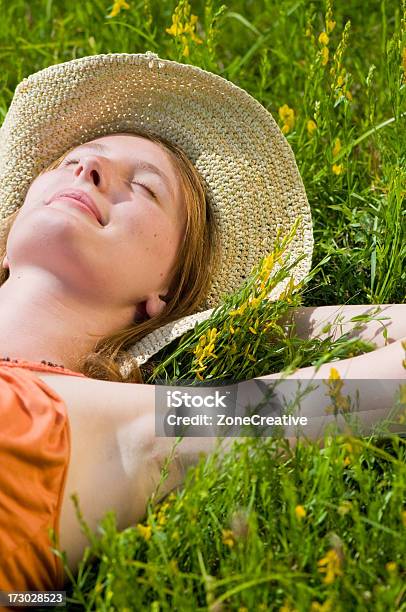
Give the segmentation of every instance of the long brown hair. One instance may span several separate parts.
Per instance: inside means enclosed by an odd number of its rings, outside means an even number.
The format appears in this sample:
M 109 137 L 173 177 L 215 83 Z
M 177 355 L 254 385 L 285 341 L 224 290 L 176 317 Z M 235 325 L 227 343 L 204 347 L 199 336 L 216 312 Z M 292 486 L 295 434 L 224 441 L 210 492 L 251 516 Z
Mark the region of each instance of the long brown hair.
M 77 369 L 88 377 L 97 379 L 138 383 L 143 382 L 143 374 L 151 369 L 148 365 L 139 367 L 126 350 L 154 330 L 172 321 L 195 312 L 201 307 L 208 293 L 213 271 L 218 263 L 220 252 L 219 232 L 213 210 L 207 197 L 204 181 L 190 160 L 180 147 L 160 136 L 154 135 L 143 129 L 126 133 L 148 139 L 162 147 L 170 157 L 179 176 L 186 209 L 186 226 L 183 241 L 178 253 L 172 273 L 169 292 L 165 298 L 166 306 L 162 313 L 152 318 L 136 322 L 125 328 L 98 341 L 93 351 L 82 358 Z M 0 233 L 0 256 L 2 261 L 5 255 L 8 234 L 17 215 L 17 210 L 3 221 Z M 58 168 L 65 157 L 76 147 L 72 147 L 39 174 Z M 0 286 L 9 276 L 8 270 L 1 269 L 0 274 Z M 125 376 L 120 372 L 120 366 L 125 361 L 128 370 Z

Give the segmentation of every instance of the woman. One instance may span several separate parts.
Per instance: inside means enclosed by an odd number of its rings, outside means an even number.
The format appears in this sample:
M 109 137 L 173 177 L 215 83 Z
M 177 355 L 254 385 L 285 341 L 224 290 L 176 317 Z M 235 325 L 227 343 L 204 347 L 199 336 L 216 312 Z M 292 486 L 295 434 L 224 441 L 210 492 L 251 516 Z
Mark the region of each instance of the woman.
M 293 272 L 299 280 L 310 268 L 312 247 L 311 218 L 304 190 L 291 151 L 271 116 L 249 95 L 223 79 L 196 68 L 162 60 L 152 55 L 118 55 L 88 57 L 44 70 L 20 83 L 2 128 L 0 159 L 0 199 L 2 204 L 5 280 L 0 289 L 0 336 L 3 358 L 0 364 L 1 455 L 0 496 L 0 590 L 62 588 L 64 578 L 62 565 L 50 550 L 48 527 L 53 527 L 74 571 L 86 545 L 70 496 L 76 492 L 86 521 L 93 530 L 108 509 L 116 510 L 119 529 L 139 521 L 160 478 L 160 471 L 173 446 L 173 440 L 155 437 L 154 385 L 126 384 L 141 381 L 140 364 L 199 319 L 207 317 L 222 295 L 238 287 L 259 258 L 271 250 L 277 227 L 287 231 L 300 214 L 303 230 L 292 244 L 290 253 L 306 255 Z M 406 337 L 404 305 L 389 306 L 391 344 L 385 346 L 377 333 L 382 326 L 374 321 L 361 333 L 381 346 L 376 352 L 333 364 L 344 378 L 404 378 L 402 339 Z M 215 438 L 185 438 L 177 448 L 160 495 L 181 483 L 186 467 L 214 446 Z M 299 334 L 320 334 L 322 325 L 336 314 L 337 307 L 298 310 L 295 314 Z M 346 318 L 367 310 L 363 305 L 344 308 Z M 315 368 L 303 368 L 292 377 L 311 377 Z M 393 395 L 380 398 L 389 408 Z M 328 363 L 320 374 L 328 378 Z

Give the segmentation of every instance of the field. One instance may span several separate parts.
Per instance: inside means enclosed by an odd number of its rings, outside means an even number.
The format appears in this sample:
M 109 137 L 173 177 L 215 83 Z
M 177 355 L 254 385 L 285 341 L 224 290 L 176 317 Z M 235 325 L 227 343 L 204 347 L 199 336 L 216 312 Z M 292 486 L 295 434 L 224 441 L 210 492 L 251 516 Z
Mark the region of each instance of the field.
M 301 0 L 231 0 L 223 5 L 216 0 L 189 2 L 119 0 L 113 4 L 101 0 L 41 1 L 1 3 L 0 40 L 0 114 L 3 121 L 17 83 L 26 76 L 49 65 L 92 54 L 114 52 L 137 53 L 149 50 L 164 58 L 195 64 L 217 73 L 249 91 L 274 115 L 295 154 L 312 210 L 315 244 L 313 267 L 316 272 L 304 295 L 304 305 L 406 303 L 406 4 L 392 0 L 328 2 Z M 90 548 L 70 586 L 68 610 L 176 610 L 313 612 L 406 610 L 406 440 L 398 436 L 366 438 L 327 435 L 322 444 L 301 442 L 291 449 L 284 440 L 255 438 L 237 444 L 221 462 L 215 454 L 190 471 L 185 486 L 159 505 L 151 504 L 144 522 L 118 534 L 113 514 L 106 516 L 99 534 L 89 534 Z

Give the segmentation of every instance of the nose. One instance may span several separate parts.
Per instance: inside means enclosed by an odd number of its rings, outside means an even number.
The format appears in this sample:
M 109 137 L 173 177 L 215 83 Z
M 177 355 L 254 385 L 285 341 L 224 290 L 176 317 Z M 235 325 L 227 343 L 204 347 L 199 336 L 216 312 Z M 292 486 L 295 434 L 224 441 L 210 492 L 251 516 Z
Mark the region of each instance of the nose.
M 75 169 L 75 176 L 80 177 L 88 182 L 90 182 L 101 190 L 105 191 L 108 187 L 108 176 L 107 161 L 106 159 L 96 155 L 86 155 L 81 157 Z

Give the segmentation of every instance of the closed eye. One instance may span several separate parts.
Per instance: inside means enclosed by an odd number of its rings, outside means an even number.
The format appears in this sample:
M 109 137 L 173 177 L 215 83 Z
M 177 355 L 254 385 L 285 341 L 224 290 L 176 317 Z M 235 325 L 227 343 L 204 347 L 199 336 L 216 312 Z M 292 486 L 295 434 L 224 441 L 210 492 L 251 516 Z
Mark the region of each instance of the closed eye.
M 156 194 L 146 185 L 138 181 L 132 181 L 131 184 L 136 185 L 142 186 L 145 189 L 149 192 L 152 197 L 156 199 Z

